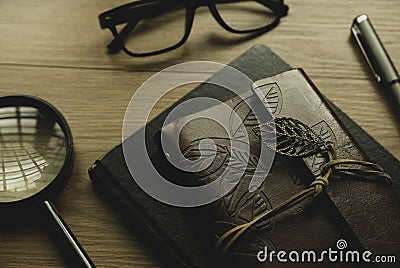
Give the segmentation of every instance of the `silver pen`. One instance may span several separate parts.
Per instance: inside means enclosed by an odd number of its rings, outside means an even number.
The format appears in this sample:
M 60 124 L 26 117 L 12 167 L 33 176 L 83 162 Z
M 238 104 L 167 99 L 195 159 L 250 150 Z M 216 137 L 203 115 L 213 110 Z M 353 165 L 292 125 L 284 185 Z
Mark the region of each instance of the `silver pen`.
M 354 19 L 351 27 L 351 31 L 360 48 L 378 83 L 380 88 L 386 93 L 393 102 L 395 108 L 398 114 L 400 114 L 400 82 L 399 75 L 393 63 L 373 27 L 367 15 L 360 15 Z

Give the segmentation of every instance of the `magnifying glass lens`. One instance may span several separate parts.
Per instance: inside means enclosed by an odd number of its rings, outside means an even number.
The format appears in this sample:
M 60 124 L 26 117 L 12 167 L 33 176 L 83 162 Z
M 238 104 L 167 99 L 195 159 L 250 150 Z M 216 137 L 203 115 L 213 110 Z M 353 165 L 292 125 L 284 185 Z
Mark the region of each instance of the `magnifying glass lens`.
M 36 214 L 35 209 L 42 212 L 46 212 L 49 220 L 61 236 L 70 253 L 68 259 L 84 267 L 95 267 L 78 241 L 51 202 L 51 199 L 55 197 L 66 183 L 72 170 L 73 162 L 73 141 L 70 129 L 65 119 L 57 109 L 45 101 L 35 97 L 20 95 L 0 96 L 0 210 L 2 215 L 8 213 L 12 216 L 21 215 L 31 216 Z
M 0 157 L 1 161 L 0 178 L 0 202 L 5 203 L 19 201 L 37 194 L 50 184 L 57 176 L 64 164 L 67 152 L 66 138 L 64 132 L 56 121 L 38 108 L 27 106 L 11 106 L 0 108 Z

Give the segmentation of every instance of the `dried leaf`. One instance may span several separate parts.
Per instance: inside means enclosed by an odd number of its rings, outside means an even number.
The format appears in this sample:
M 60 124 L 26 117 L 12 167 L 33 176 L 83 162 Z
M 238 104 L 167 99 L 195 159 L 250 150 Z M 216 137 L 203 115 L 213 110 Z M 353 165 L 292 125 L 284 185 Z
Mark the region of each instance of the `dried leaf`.
M 254 128 L 253 127 L 253 132 L 259 137 L 263 136 L 263 140 L 267 146 L 279 153 L 287 156 L 306 157 L 326 150 L 324 140 L 315 133 L 310 127 L 298 120 L 291 118 L 278 118 L 273 121 L 270 121 Z M 271 138 L 271 134 L 275 134 L 277 140 Z

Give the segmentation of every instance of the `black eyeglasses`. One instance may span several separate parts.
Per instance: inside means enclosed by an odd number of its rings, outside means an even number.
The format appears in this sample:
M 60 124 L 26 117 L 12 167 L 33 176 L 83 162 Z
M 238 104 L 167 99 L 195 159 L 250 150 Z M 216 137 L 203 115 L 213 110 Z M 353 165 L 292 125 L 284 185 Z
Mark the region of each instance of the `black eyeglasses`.
M 183 45 L 188 38 L 191 30 L 196 9 L 202 6 L 207 6 L 216 21 L 225 29 L 230 32 L 240 34 L 251 34 L 258 35 L 266 32 L 277 26 L 281 17 L 287 15 L 288 7 L 280 0 L 213 0 L 141 0 L 130 3 L 114 8 L 99 15 L 100 24 L 102 29 L 107 28 L 112 32 L 114 38 L 108 46 L 109 53 L 116 53 L 122 50 L 130 56 L 140 57 L 156 55 L 173 50 Z

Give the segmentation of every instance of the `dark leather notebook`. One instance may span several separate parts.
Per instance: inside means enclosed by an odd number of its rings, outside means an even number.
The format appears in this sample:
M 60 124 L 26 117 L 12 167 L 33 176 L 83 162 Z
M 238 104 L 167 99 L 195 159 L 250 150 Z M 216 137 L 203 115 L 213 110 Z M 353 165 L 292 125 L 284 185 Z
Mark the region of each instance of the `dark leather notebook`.
M 195 208 L 182 208 L 170 206 L 157 201 L 142 191 L 132 178 L 126 166 L 122 151 L 121 144 L 98 160 L 89 170 L 90 177 L 101 195 L 113 202 L 116 208 L 143 228 L 152 238 L 154 246 L 159 248 L 174 266 L 178 265 L 186 267 L 218 267 L 219 261 L 213 252 L 215 238 L 206 225 L 207 221 L 198 220 L 209 215 L 211 205 Z M 264 45 L 256 45 L 229 64 L 246 74 L 255 81 L 293 69 Z M 393 178 L 397 179 L 400 172 L 400 162 L 394 157 L 333 104 L 327 101 L 331 108 L 352 137 L 358 144 L 360 148 L 371 161 L 381 165 Z M 225 101 L 232 99 L 233 95 L 207 84 L 203 84 L 193 90 L 177 103 L 195 97 L 205 96 Z M 147 125 L 147 135 L 154 138 L 160 129 L 163 122 L 172 107 L 165 111 Z M 359 241 L 359 233 L 354 234 L 352 227 L 340 229 L 341 235 L 351 238 L 356 247 L 364 247 L 364 241 Z M 148 151 L 157 159 L 158 145 L 149 138 Z M 399 194 L 399 181 L 394 181 L 393 187 Z M 337 221 L 343 221 L 342 217 L 337 217 Z M 344 214 L 348 213 L 351 221 L 351 213 L 344 211 Z M 333 201 L 340 204 L 341 199 Z M 281 161 L 284 168 L 287 163 Z M 276 164 L 279 168 L 279 158 Z M 357 193 L 361 196 L 366 193 Z M 135 134 L 130 139 L 135 139 Z

